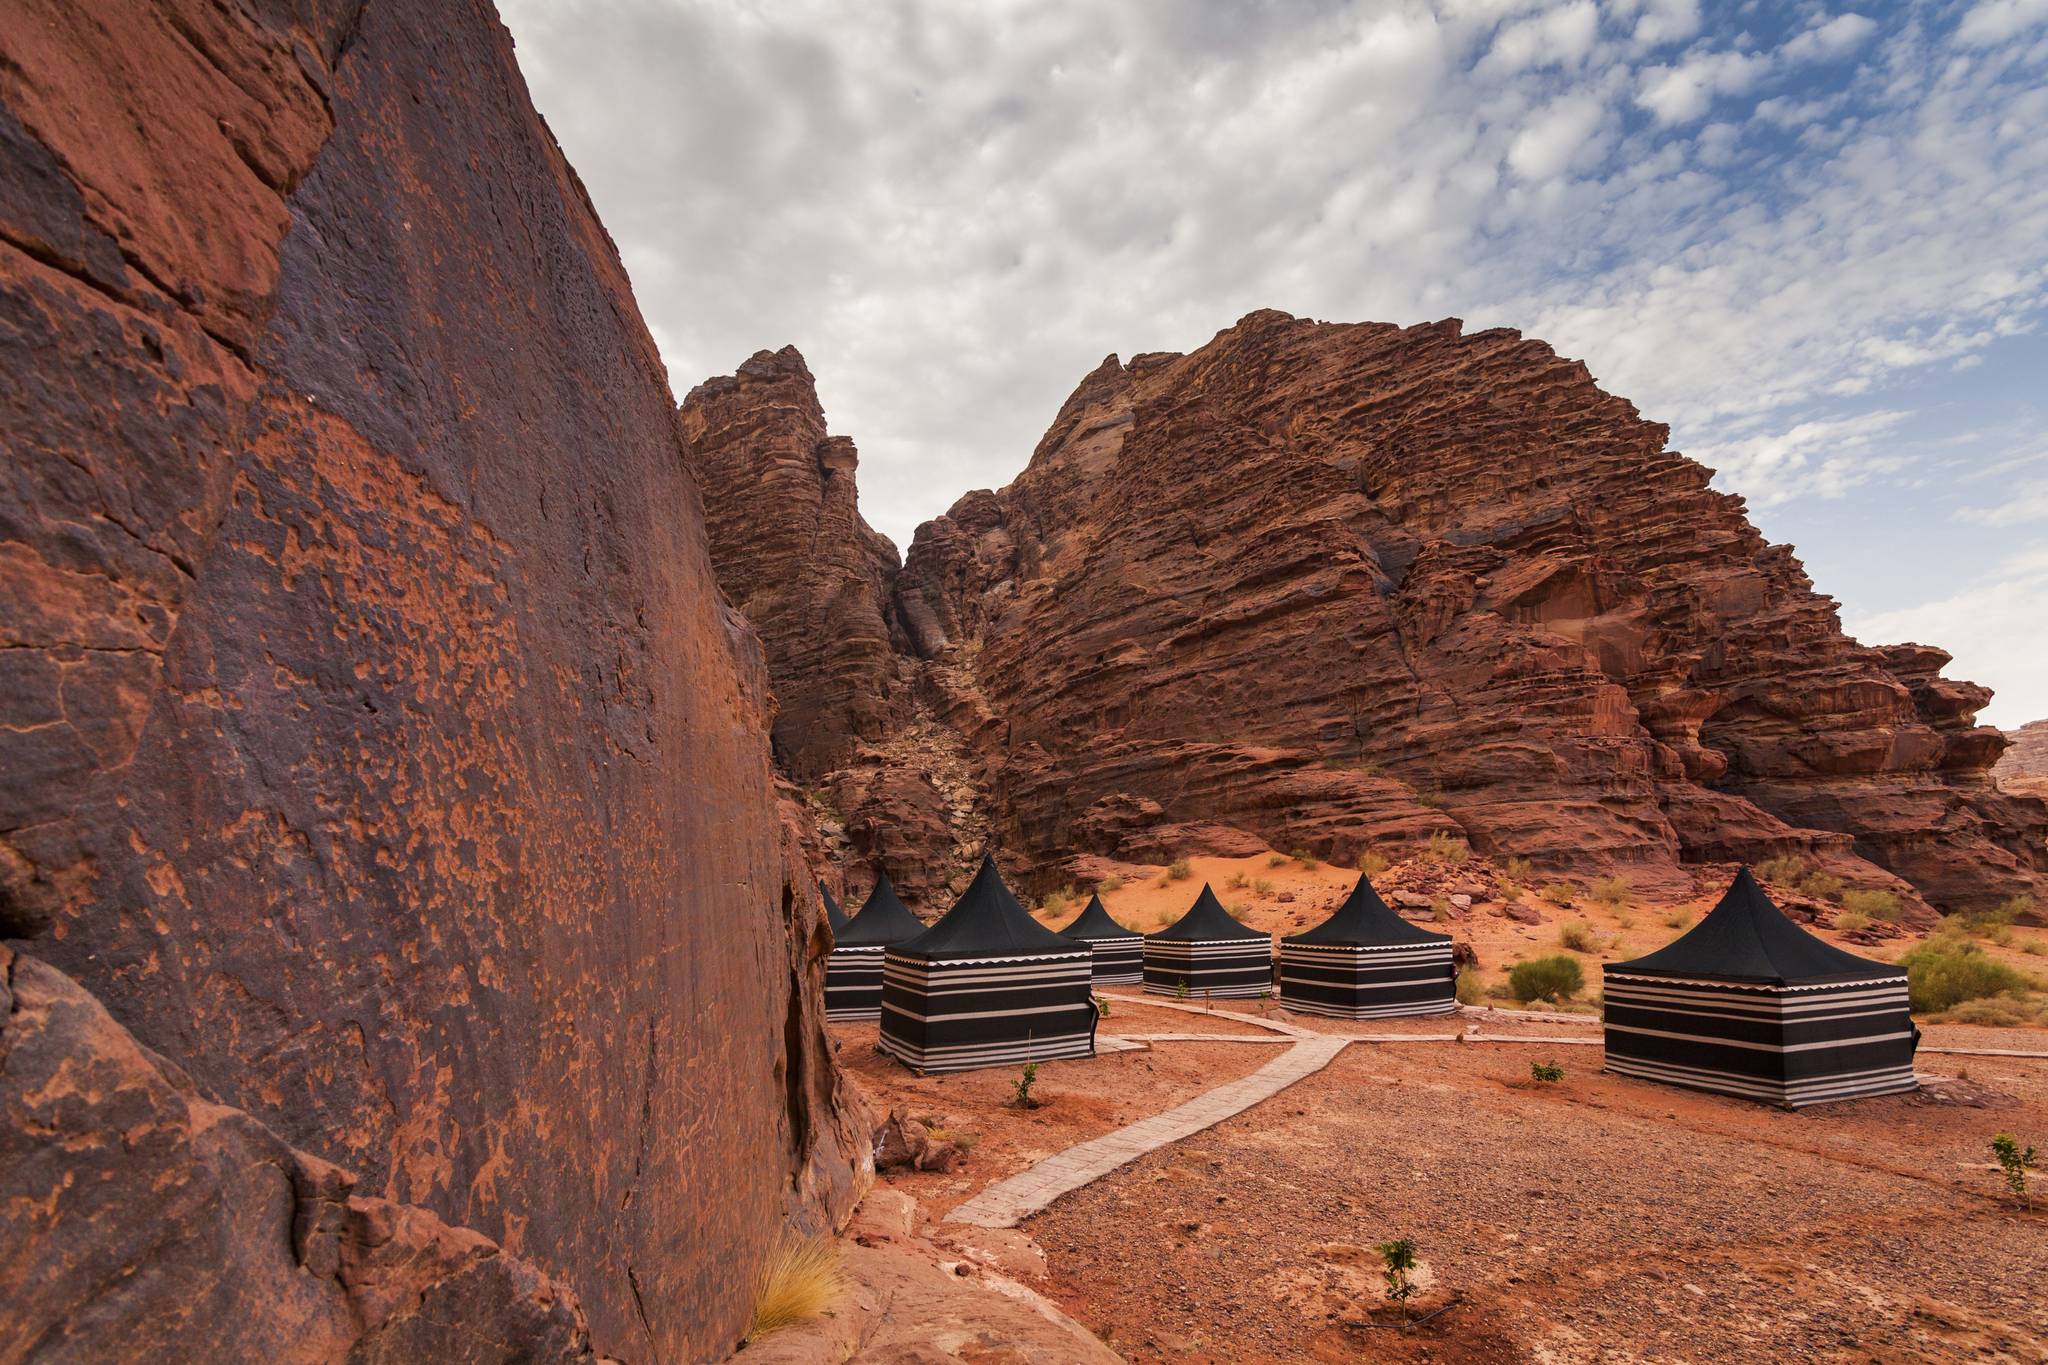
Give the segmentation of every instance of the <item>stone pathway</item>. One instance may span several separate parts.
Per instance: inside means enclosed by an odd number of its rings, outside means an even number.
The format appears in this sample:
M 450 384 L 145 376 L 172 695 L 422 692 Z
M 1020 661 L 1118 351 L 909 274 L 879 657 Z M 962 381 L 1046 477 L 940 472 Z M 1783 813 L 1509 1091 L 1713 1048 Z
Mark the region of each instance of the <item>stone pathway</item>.
M 992 1185 L 950 1212 L 944 1221 L 993 1228 L 1011 1228 L 1057 1199 L 1152 1151 L 1203 1130 L 1237 1114 L 1323 1068 L 1350 1042 L 1347 1038 L 1311 1034 L 1292 1045 L 1286 1053 L 1240 1079 L 1207 1092 L 1179 1106 L 1106 1135 L 1075 1145 L 1024 1172 Z M 1205 1041 L 1217 1041 L 1217 1035 L 1204 1035 Z

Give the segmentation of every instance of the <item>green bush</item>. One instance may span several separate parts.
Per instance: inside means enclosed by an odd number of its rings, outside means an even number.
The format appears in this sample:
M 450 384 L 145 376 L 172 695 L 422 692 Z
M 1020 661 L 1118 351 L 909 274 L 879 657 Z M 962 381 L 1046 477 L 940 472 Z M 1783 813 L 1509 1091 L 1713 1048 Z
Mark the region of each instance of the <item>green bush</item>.
M 1305 870 L 1312 870 L 1319 866 L 1319 860 L 1307 850 L 1298 849 L 1291 852 L 1291 858 Z
M 1458 1003 L 1466 1005 L 1475 1005 L 1485 996 L 1477 970 L 1468 967 L 1459 970 L 1456 977 L 1455 993 Z
M 1845 884 L 1842 878 L 1828 873 L 1813 872 L 1800 879 L 1798 889 L 1807 895 L 1817 899 L 1832 901 L 1838 898 L 1843 892 Z
M 1591 926 L 1581 920 L 1573 920 L 1560 925 L 1559 936 L 1560 945 L 1572 951 L 1583 953 L 1593 951 L 1594 935 Z
M 1515 999 L 1525 1003 L 1540 1000 L 1556 1003 L 1569 999 L 1584 988 L 1583 970 L 1576 959 L 1559 954 L 1529 960 L 1515 965 L 1509 973 L 1509 988 Z
M 1531 1079 L 1540 1083 L 1554 1083 L 1562 1080 L 1564 1073 L 1562 1066 L 1552 1063 L 1531 1063 Z
M 1617 876 L 1610 876 L 1593 881 L 1590 888 L 1593 899 L 1611 909 L 1618 910 L 1628 901 L 1629 887 L 1625 879 Z
M 1266 866 L 1270 869 L 1277 868 L 1285 865 L 1289 860 L 1285 854 L 1273 853 L 1266 859 Z
M 1833 928 L 1842 933 L 1855 933 L 1867 928 L 1870 922 L 1869 916 L 1863 912 L 1845 910 L 1837 913 L 1834 919 Z
M 1941 1013 L 1967 1001 L 1999 996 L 2022 997 L 2032 983 L 2024 974 L 1989 957 L 1978 944 L 1946 935 L 1930 939 L 1901 955 L 1897 963 L 1908 971 L 1911 1008 L 1918 1013 Z
M 1887 890 L 1853 889 L 1843 893 L 1840 902 L 1844 910 L 1864 914 L 1873 919 L 1889 923 L 1898 921 L 1900 914 L 1900 905 L 1897 895 Z
M 1809 864 L 1805 858 L 1789 854 L 1765 860 L 1756 866 L 1756 875 L 1766 881 L 1795 885 L 1809 872 Z

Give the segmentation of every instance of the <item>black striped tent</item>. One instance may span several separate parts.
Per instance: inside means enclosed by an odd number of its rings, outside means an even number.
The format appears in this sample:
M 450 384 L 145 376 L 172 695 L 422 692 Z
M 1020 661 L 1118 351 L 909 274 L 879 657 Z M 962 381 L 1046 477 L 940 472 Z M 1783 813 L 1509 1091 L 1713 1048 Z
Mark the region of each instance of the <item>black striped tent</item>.
M 1414 926 L 1389 908 L 1362 874 L 1348 899 L 1320 925 L 1281 940 L 1279 959 L 1279 995 L 1289 1010 L 1353 1019 L 1450 1013 L 1457 1008 L 1451 937 Z
M 925 933 L 886 951 L 881 1003 L 880 1048 L 920 1073 L 1093 1055 L 1097 1013 L 1091 997 L 1091 951 L 1034 921 L 1003 883 L 992 858 L 985 856 L 977 875 L 951 910 Z
M 902 903 L 886 874 L 881 874 L 861 910 L 837 934 L 827 964 L 825 991 L 826 1015 L 829 1020 L 877 1019 L 881 1008 L 885 950 L 924 933 L 926 926 Z
M 1174 924 L 1145 937 L 1143 949 L 1144 990 L 1149 993 L 1175 995 L 1184 993 L 1191 998 L 1260 996 L 1270 990 L 1273 975 L 1271 939 L 1236 920 L 1221 906 L 1206 883 L 1190 910 Z
M 1076 919 L 1060 931 L 1064 938 L 1090 945 L 1093 953 L 1093 980 L 1096 985 L 1136 983 L 1142 980 L 1143 936 L 1118 924 L 1107 912 L 1098 896 L 1091 896 L 1088 905 Z
M 830 928 L 836 941 L 847 925 L 848 919 L 827 886 L 821 880 L 818 885 Z
M 1607 1069 L 1621 1074 L 1746 1097 L 1791 1107 L 1912 1090 L 1918 1031 L 1911 1020 L 1905 971 L 1842 951 L 1790 922 L 1744 868 L 1716 907 L 1693 929 L 1655 954 L 1603 967 Z

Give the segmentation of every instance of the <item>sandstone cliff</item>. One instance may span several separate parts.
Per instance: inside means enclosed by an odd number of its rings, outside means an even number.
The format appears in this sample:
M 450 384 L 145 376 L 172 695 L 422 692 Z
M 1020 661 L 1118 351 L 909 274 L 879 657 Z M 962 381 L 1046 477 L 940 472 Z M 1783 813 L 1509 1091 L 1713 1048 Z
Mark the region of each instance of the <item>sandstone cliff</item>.
M 1515 332 L 1320 323 L 1255 313 L 1192 354 L 1109 358 L 1069 398 L 1023 474 L 1001 492 L 975 491 L 919 531 L 893 588 L 894 634 L 921 662 L 909 690 L 972 767 L 978 809 L 1009 856 L 1049 878 L 1084 854 L 1159 859 L 1177 850 L 1302 846 L 1341 858 L 1371 844 L 1445 834 L 1555 870 L 1674 878 L 1680 862 L 1809 853 L 1850 879 L 1957 907 L 2048 886 L 2048 807 L 2000 794 L 1988 774 L 2005 741 L 1972 721 L 1989 692 L 1939 676 L 1948 656 L 1927 646 L 1866 647 L 1850 640 L 1789 549 L 1763 541 L 1736 498 L 1709 489 L 1710 471 L 1666 448 L 1667 431 L 1595 385 L 1584 367 Z M 924 778 L 884 759 L 870 764 L 910 787 Z
M 211 1105 L 244 1112 L 283 1146 L 353 1171 L 364 1193 L 479 1232 L 580 1295 L 595 1350 L 652 1359 L 699 1359 L 730 1347 L 746 1319 L 749 1274 L 790 1219 L 820 1224 L 844 1213 L 857 1178 L 855 1147 L 817 1020 L 818 907 L 776 821 L 759 646 L 716 593 L 679 419 L 612 246 L 527 97 L 506 34 L 486 5 L 31 3 L 0 27 L 0 420 L 7 444 L 0 545 L 0 933 L 77 981 Z M 265 1238 L 270 1213 L 195 1199 L 187 1233 Z M 34 1278 L 0 1292 L 0 1341 L 52 1307 Z M 177 1291 L 164 1241 L 144 1241 L 127 1294 Z M 0 1204 L 0 1242 L 31 1233 L 37 1201 Z M 106 1225 L 76 1220 L 51 1233 L 85 1256 Z M 133 1353 L 111 1312 L 86 1352 Z M 451 1358 L 469 1346 L 412 1338 L 414 1356 Z
M 2034 721 L 2006 734 L 2011 745 L 2000 758 L 1993 771 L 1995 780 L 2001 790 L 2012 794 L 2048 798 L 2048 721 Z

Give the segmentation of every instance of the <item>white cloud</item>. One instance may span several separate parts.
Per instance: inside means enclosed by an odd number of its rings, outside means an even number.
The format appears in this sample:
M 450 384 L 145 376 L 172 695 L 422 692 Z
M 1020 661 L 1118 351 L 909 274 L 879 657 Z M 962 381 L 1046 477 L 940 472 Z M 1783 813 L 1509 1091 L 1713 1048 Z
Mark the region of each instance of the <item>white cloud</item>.
M 1907 414 L 1896 411 L 1879 411 L 1851 417 L 1811 420 L 1721 443 L 1695 444 L 1688 453 L 1717 472 L 1722 483 L 1737 489 L 1756 489 L 1758 505 L 1771 506 L 1802 496 L 1840 497 L 1858 484 L 1900 467 L 1901 457 L 1885 453 L 1883 441 L 1897 430 Z
M 2048 600 L 2048 542 L 2036 542 L 2005 559 L 1991 572 L 1953 594 L 1905 608 L 1844 618 L 1845 629 L 1864 643 L 1936 643 L 1955 658 L 1947 676 L 1995 681 L 1995 698 L 1978 719 L 2008 728 L 2048 716 L 2048 651 L 2041 648 L 2042 603 Z
M 1995 527 L 2008 527 L 2048 520 L 2048 479 L 2032 479 L 2023 481 L 2012 488 L 2002 500 L 1992 505 L 1960 509 L 1955 515 L 1960 520 Z M 2044 619 L 2048 619 L 2048 600 L 2040 603 Z
M 1505 25 L 1499 30 L 1478 70 L 1489 75 L 1507 76 L 1535 66 L 1574 66 L 1584 61 L 1594 48 L 1599 26 L 1599 14 L 1591 0 L 1574 0 L 1555 9 Z
M 1585 95 L 1563 96 L 1530 118 L 1508 147 L 1507 161 L 1511 169 L 1525 180 L 1549 180 L 1579 158 L 1606 114 L 1600 101 Z
M 1777 53 L 1780 59 L 1793 63 L 1835 60 L 1864 45 L 1878 31 L 1876 22 L 1860 14 L 1846 13 L 1812 27 L 1784 44 Z
M 1726 51 L 1695 54 L 1674 67 L 1654 66 L 1643 73 L 1635 101 L 1665 125 L 1692 122 L 1705 114 L 1717 96 L 1739 93 L 1750 88 L 1769 66 L 1769 59 L 1756 54 Z
M 1637 45 L 1648 47 L 1684 40 L 1697 32 L 1700 26 L 1698 0 L 1649 0 L 1636 24 L 1633 35 Z
M 2048 21 L 2048 0 L 1979 0 L 1964 17 L 1957 30 L 1958 41 L 1967 46 L 1990 46 L 2004 42 Z

